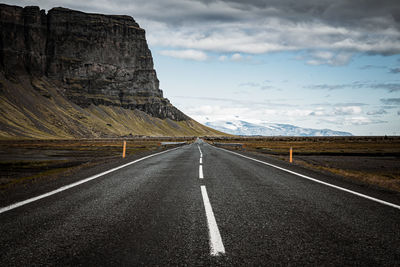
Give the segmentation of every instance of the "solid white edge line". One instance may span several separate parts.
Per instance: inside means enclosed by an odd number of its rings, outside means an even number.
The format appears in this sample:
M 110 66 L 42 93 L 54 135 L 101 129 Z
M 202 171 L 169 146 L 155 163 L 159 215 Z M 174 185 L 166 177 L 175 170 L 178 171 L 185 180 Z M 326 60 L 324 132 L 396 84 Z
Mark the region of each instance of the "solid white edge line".
M 200 157 L 199 163 L 202 164 L 202 157 Z
M 315 182 L 334 188 L 339 190 L 344 191 L 357 196 L 374 201 L 378 203 L 392 207 L 400 210 L 400 205 L 398 205 L 382 200 L 363 194 L 338 186 L 324 182 L 319 180 L 299 173 L 280 167 L 266 162 L 242 155 L 238 153 L 234 152 L 224 149 L 212 146 L 214 147 L 214 148 L 222 150 L 242 157 L 248 159 L 267 165 L 281 170 L 295 175 Z
M 202 165 L 199 165 L 199 178 L 202 179 L 204 178 L 203 174 L 203 170 Z
M 171 149 L 167 150 L 146 156 L 141 158 L 125 164 L 114 168 L 104 172 L 98 174 L 84 179 L 73 183 L 68 185 L 63 186 L 57 189 L 38 196 L 27 199 L 23 201 L 17 202 L 8 206 L 0 208 L 0 214 L 2 213 L 16 208 L 27 204 L 47 197 L 66 190 L 79 185 L 95 179 L 115 171 L 133 164 L 151 157 L 159 155 L 168 152 L 181 148 L 181 147 Z
M 206 214 L 209 232 L 209 236 L 210 240 L 209 242 L 210 246 L 210 254 L 213 256 L 218 256 L 222 254 L 225 254 L 225 250 L 220 233 L 218 227 L 208 196 L 206 188 L 203 184 L 201 187 L 201 191 Z

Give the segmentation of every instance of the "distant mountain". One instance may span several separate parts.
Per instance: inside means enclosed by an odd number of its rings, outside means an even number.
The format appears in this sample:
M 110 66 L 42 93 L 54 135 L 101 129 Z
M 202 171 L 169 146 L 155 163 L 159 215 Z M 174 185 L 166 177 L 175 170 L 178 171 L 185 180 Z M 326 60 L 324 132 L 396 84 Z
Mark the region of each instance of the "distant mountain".
M 255 136 L 253 135 L 268 136 L 352 136 L 352 134 L 348 132 L 344 132 L 327 129 L 319 129 L 303 128 L 287 124 L 266 123 L 256 124 L 250 123 L 245 121 L 238 120 L 234 121 L 221 121 L 207 122 L 204 124 L 216 130 L 231 134 L 238 135 Z

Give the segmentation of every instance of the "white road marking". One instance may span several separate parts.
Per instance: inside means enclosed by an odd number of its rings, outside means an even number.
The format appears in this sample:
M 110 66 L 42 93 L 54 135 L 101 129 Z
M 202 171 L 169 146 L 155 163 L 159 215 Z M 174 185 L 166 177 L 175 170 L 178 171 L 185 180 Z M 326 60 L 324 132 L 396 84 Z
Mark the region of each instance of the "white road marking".
M 201 186 L 201 191 L 205 208 L 209 232 L 210 243 L 210 254 L 213 256 L 218 256 L 222 254 L 225 254 L 225 250 L 221 237 L 215 218 L 210 202 L 208 196 L 207 191 L 205 186 Z
M 199 146 L 198 147 L 200 153 L 200 157 L 202 157 L 202 155 L 203 155 L 201 150 Z
M 202 164 L 202 157 L 200 157 L 200 159 L 199 163 Z
M 125 164 L 109 170 L 90 177 L 84 179 L 74 183 L 64 186 L 61 187 L 57 189 L 41 195 L 34 197 L 28 199 L 23 201 L 17 202 L 8 206 L 0 208 L 0 214 L 2 213 L 16 208 L 27 204 L 47 197 L 58 193 L 79 185 L 95 179 L 105 175 L 123 168 L 133 164 L 149 158 L 152 157 L 168 152 L 181 148 L 181 147 L 171 149 L 167 150 L 146 156 L 141 158 Z
M 204 178 L 203 174 L 203 170 L 202 165 L 199 165 L 199 178 L 202 179 Z
M 248 159 L 267 165 L 281 170 L 295 175 L 315 182 L 334 188 L 357 196 L 377 202 L 381 204 L 389 206 L 400 210 L 400 205 L 398 205 L 382 200 L 363 194 L 338 186 L 324 182 L 319 180 L 299 173 L 280 167 L 266 162 L 242 155 L 238 153 L 230 151 L 225 149 L 214 147 L 214 148 L 226 151 L 227 152 L 237 155 L 244 158 Z

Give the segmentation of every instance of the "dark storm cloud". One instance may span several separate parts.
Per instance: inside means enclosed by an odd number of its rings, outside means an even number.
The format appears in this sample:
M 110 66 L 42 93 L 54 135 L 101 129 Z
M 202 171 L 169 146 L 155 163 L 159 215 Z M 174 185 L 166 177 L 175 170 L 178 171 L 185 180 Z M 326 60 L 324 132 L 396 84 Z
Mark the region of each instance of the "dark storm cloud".
M 363 53 L 389 55 L 400 53 L 400 5 L 398 0 L 300 0 L 199 0 L 195 1 L 187 0 L 93 0 L 83 1 L 63 0 L 11 1 L 6 2 L 22 5 L 38 5 L 44 8 L 48 9 L 54 6 L 62 6 L 89 12 L 95 12 L 111 14 L 125 14 L 133 16 L 147 31 L 150 44 L 170 48 L 200 50 L 204 52 L 238 53 L 257 54 L 279 51 L 311 51 L 307 59 L 307 64 L 314 65 L 326 64 L 335 65 L 342 65 L 347 64 L 354 53 Z
M 400 18 L 400 5 L 398 0 L 385 0 L 381 1 L 371 0 L 304 0 L 300 1 L 292 0 L 248 0 L 244 1 L 240 0 L 201 0 L 196 2 L 202 2 L 211 7 L 213 3 L 224 2 L 227 6 L 244 11 L 251 11 L 258 16 L 275 16 L 281 18 L 285 18 L 291 21 L 299 23 L 305 21 L 320 20 L 325 22 L 330 25 L 342 26 L 343 25 L 350 25 L 362 28 L 376 29 L 389 24 L 395 25 L 399 28 Z M 207 16 L 202 17 L 207 20 Z
M 334 0 L 304 0 L 300 1 L 292 0 L 198 0 L 126 0 L 83 1 L 83 2 L 68 0 L 43 0 L 34 1 L 11 1 L 27 5 L 37 4 L 47 8 L 60 5 L 71 7 L 84 10 L 92 10 L 102 12 L 112 12 L 117 9 L 122 12 L 127 11 L 141 17 L 145 16 L 150 19 L 155 19 L 165 23 L 174 23 L 179 20 L 184 21 L 240 21 L 251 17 L 256 20 L 261 17 L 271 16 L 288 19 L 294 22 L 299 23 L 306 21 L 319 20 L 326 22 L 330 25 L 351 25 L 363 28 L 380 28 L 384 26 L 396 25 L 398 28 L 400 21 L 400 6 L 398 0 Z M 175 17 L 176 14 L 180 14 L 180 17 Z M 251 12 L 251 16 L 247 13 Z

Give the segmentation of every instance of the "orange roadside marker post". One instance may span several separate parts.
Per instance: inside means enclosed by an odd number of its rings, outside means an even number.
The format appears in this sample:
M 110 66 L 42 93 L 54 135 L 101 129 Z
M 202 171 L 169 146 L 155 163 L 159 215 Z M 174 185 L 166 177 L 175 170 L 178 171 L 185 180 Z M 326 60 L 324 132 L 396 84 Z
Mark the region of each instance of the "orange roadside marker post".
M 294 162 L 293 161 L 293 156 L 292 147 L 290 147 L 290 163 Z
M 123 141 L 123 152 L 122 157 L 125 158 L 126 152 L 126 141 Z

